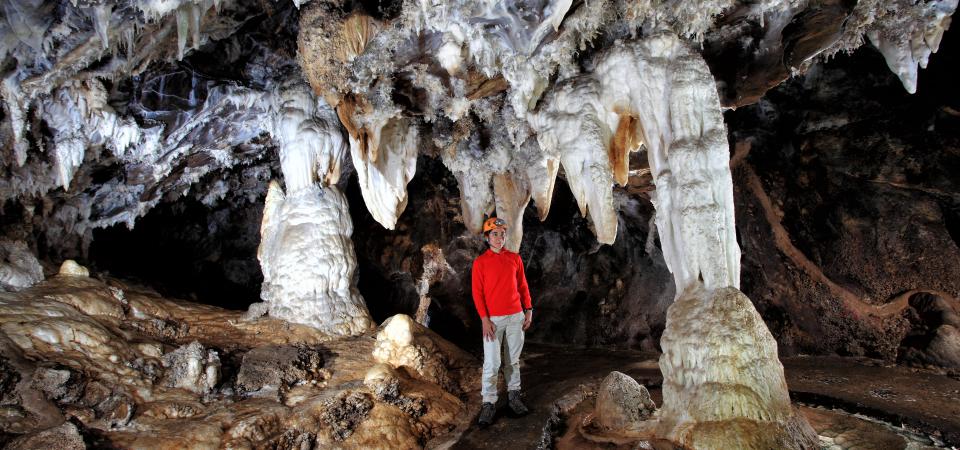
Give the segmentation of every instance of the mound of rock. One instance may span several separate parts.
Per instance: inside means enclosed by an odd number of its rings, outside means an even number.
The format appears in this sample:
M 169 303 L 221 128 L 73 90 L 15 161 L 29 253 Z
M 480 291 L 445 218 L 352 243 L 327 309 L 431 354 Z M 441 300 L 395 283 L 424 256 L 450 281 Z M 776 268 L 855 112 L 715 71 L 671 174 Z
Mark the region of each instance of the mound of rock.
M 597 397 L 595 412 L 597 420 L 596 424 L 609 430 L 623 430 L 637 427 L 643 421 L 649 419 L 656 409 L 656 405 L 650 397 L 648 390 L 631 377 L 618 371 L 613 371 L 602 381 Z

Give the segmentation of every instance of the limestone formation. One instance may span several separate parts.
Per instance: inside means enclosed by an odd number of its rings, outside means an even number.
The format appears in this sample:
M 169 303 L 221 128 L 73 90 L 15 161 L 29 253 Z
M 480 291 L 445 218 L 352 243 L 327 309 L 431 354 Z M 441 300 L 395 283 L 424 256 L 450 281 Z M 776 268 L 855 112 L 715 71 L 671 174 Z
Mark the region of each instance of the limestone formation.
M 804 418 L 793 410 L 773 337 L 748 298 L 732 287 L 710 290 L 695 286 L 683 293 L 668 310 L 667 327 L 661 340 L 663 352 L 659 363 L 663 374 L 663 404 L 659 413 L 658 434 L 671 440 L 693 448 L 800 449 L 816 448 L 818 439 Z
M 285 390 L 298 384 L 322 381 L 330 375 L 323 368 L 323 357 L 317 349 L 307 347 L 285 346 L 266 346 L 253 349 L 244 354 L 240 368 L 237 374 L 236 386 L 238 390 L 244 393 L 252 393 L 263 390 L 276 392 L 281 390 Z
M 345 147 L 338 123 L 332 110 L 320 100 L 315 99 L 302 87 L 286 91 L 282 98 L 274 130 L 281 142 L 280 156 L 286 189 L 286 194 L 275 181 L 271 183 L 266 201 L 261 229 L 261 242 L 258 253 L 264 276 L 261 298 L 266 302 L 271 316 L 297 323 L 308 324 L 333 335 L 354 335 L 369 330 L 373 325 L 365 304 L 356 287 L 356 258 L 350 238 L 353 228 L 346 200 L 335 184 L 339 178 Z
M 221 369 L 221 362 L 216 351 L 206 349 L 200 342 L 195 341 L 161 357 L 166 372 L 164 376 L 167 386 L 185 389 L 198 394 L 209 394 L 216 388 L 220 381 Z
M 296 444 L 317 447 L 366 448 L 384 446 L 403 448 L 418 447 L 451 431 L 466 411 L 464 403 L 438 385 L 378 364 L 372 357 L 374 341 L 370 336 L 353 339 L 335 339 L 309 326 L 291 324 L 271 317 L 242 322 L 242 312 L 173 300 L 112 279 L 54 277 L 29 289 L 0 295 L 0 396 L 3 407 L 4 444 L 11 448 L 84 448 L 84 439 L 95 434 L 97 445 L 122 448 L 195 447 L 279 447 Z M 478 395 L 477 362 L 468 357 L 447 371 L 449 381 L 467 395 Z M 252 391 L 265 392 L 270 385 L 283 385 L 283 395 L 248 395 Z M 432 348 L 445 351 L 452 345 L 440 341 Z M 113 286 L 122 286 L 123 296 L 114 294 Z M 325 360 L 321 353 L 328 351 L 337 356 Z
M 448 343 L 428 329 L 417 323 L 409 316 L 400 314 L 387 319 L 382 325 L 376 337 L 376 342 L 373 352 L 373 357 L 377 362 L 390 365 L 395 368 L 408 368 L 424 379 L 440 385 L 450 393 L 461 393 L 462 387 L 455 381 L 460 376 L 455 376 L 472 358 L 464 352 Z
M 85 267 L 77 263 L 73 260 L 65 260 L 61 266 L 58 275 L 61 276 L 89 277 L 89 270 Z
M 2 240 L 0 244 L 0 291 L 14 291 L 29 287 L 44 279 L 43 270 L 36 258 L 24 242 Z

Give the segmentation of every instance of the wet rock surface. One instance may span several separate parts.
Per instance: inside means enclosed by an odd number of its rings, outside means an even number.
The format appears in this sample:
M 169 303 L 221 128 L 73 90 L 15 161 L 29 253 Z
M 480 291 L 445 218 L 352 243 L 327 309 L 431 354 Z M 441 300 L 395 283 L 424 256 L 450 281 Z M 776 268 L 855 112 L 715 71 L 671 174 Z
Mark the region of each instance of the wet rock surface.
M 859 413 L 895 424 L 903 424 L 954 446 L 960 444 L 960 405 L 957 401 L 960 396 L 960 382 L 955 378 L 927 370 L 892 365 L 879 360 L 827 356 L 819 357 L 785 357 L 783 361 L 788 384 L 794 401 L 839 407 L 850 412 Z
M 794 400 L 806 404 L 796 410 L 808 419 L 821 438 L 821 444 L 827 448 L 907 449 L 941 448 L 960 443 L 960 421 L 955 400 L 960 393 L 960 381 L 927 371 L 887 365 L 878 360 L 835 357 L 797 357 L 783 359 L 787 382 Z M 592 420 L 600 385 L 611 368 L 616 368 L 648 388 L 653 402 L 661 403 L 661 380 L 654 353 L 569 348 L 527 344 L 522 362 L 524 388 L 532 414 L 522 418 L 511 418 L 501 409 L 493 425 L 484 430 L 473 428 L 462 437 L 455 448 L 470 449 L 523 448 L 592 449 L 619 449 L 648 448 L 673 450 L 675 445 L 663 440 L 641 441 L 613 433 L 602 434 L 584 433 L 583 424 Z
M 479 366 L 468 354 L 440 354 L 453 347 L 429 331 L 418 334 L 418 345 L 431 347 L 437 361 L 457 361 L 457 365 L 443 366 L 446 382 L 456 390 L 452 393 L 408 368 L 380 368 L 373 355 L 375 340 L 373 334 L 346 339 L 322 334 L 314 329 L 269 318 L 241 321 L 242 312 L 171 300 L 112 279 L 54 277 L 22 292 L 0 294 L 0 389 L 0 444 L 18 448 L 174 448 L 217 447 L 323 448 L 418 447 L 445 436 L 469 423 L 467 399 L 477 394 Z M 179 333 L 170 333 L 156 323 L 175 323 Z M 363 384 L 371 372 L 386 374 L 371 382 Z

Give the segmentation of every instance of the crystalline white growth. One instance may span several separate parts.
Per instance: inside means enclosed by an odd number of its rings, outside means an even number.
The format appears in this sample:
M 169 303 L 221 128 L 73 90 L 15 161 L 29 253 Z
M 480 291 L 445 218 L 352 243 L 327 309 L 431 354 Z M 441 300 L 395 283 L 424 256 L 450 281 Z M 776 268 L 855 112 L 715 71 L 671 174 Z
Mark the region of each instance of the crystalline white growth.
M 318 180 L 326 184 L 335 184 L 340 178 L 340 163 L 347 150 L 336 114 L 325 102 L 314 98 L 304 85 L 282 91 L 277 113 L 273 114 L 274 121 L 272 134 L 279 144 L 281 164 L 285 183 L 288 192 L 314 186 Z
M 383 128 L 374 133 L 367 142 L 367 148 L 351 136 L 350 141 L 351 157 L 357 173 L 362 195 L 366 206 L 376 220 L 387 229 L 394 229 L 397 220 L 407 204 L 407 193 L 406 186 L 413 177 L 416 171 L 418 147 L 418 137 L 415 125 L 408 119 L 390 119 Z
M 636 42 L 614 47 L 597 63 L 595 75 L 600 81 L 602 103 L 613 111 L 629 111 L 640 119 L 638 133 L 647 147 L 650 166 L 657 189 L 653 198 L 657 211 L 656 218 L 665 260 L 675 279 L 678 294 L 701 277 L 708 289 L 739 285 L 740 253 L 735 236 L 733 195 L 726 130 L 713 77 L 701 56 L 692 51 L 673 34 L 661 34 Z
M 86 147 L 86 141 L 77 137 L 70 137 L 62 138 L 56 142 L 55 151 L 55 159 L 57 166 L 57 176 L 58 184 L 66 190 L 69 186 L 72 179 L 73 175 L 82 162 Z
M 555 64 L 546 64 L 530 59 L 537 49 L 550 33 L 555 33 L 572 4 L 572 0 L 550 0 L 535 4 L 514 1 L 478 2 L 466 0 L 452 0 L 439 3 L 432 0 L 421 0 L 405 9 L 409 27 L 418 31 L 427 30 L 443 34 L 444 43 L 438 57 L 442 66 L 453 74 L 460 66 L 461 51 L 465 51 L 469 58 L 488 78 L 502 72 L 511 85 L 510 98 L 519 118 L 534 104 L 546 85 Z
M 110 21 L 112 12 L 112 5 L 106 2 L 105 2 L 93 7 L 93 21 L 96 32 L 101 41 L 103 49 L 109 49 L 109 42 L 108 33 L 110 25 Z
M 196 340 L 190 344 L 184 345 L 169 353 L 162 356 L 162 364 L 167 369 L 164 376 L 166 386 L 182 388 L 198 394 L 206 394 L 212 392 L 216 385 L 220 383 L 221 363 L 216 351 L 212 349 L 207 349 Z
M 297 85 L 283 90 L 272 133 L 280 146 L 281 165 L 287 190 L 285 196 L 276 182 L 270 182 L 261 229 L 261 242 L 258 252 L 264 279 L 260 297 L 268 304 L 270 316 L 313 326 L 327 333 L 338 335 L 354 335 L 368 330 L 374 325 L 355 284 L 356 258 L 351 238 L 353 227 L 346 199 L 334 185 L 339 178 L 341 161 L 346 149 L 335 113 L 321 100 L 315 99 L 305 85 Z M 317 183 L 318 179 L 326 185 L 323 189 Z
M 910 93 L 916 93 L 918 68 L 926 68 L 930 55 L 938 50 L 944 31 L 949 28 L 952 16 L 958 5 L 958 0 L 936 0 L 927 2 L 896 2 L 892 5 L 885 5 L 880 7 L 900 8 L 897 13 L 889 15 L 886 20 L 867 30 L 866 35 L 883 55 L 888 66 L 900 79 L 905 89 Z
M 444 34 L 443 42 L 436 54 L 437 58 L 441 65 L 450 75 L 455 75 L 459 72 L 463 62 L 462 51 L 462 46 L 463 40 L 459 33 L 449 32 Z
M 145 18 L 149 21 L 155 21 L 165 16 L 178 9 L 182 4 L 193 0 L 137 0 L 137 6 L 144 14 Z
M 583 216 L 589 215 L 599 242 L 612 245 L 617 236 L 617 216 L 613 201 L 612 187 L 614 182 L 607 149 L 613 132 L 607 124 L 609 112 L 601 102 L 600 85 L 593 77 L 585 76 L 568 80 L 556 86 L 546 96 L 538 113 L 528 116 L 531 126 L 536 130 L 540 148 L 548 155 L 559 160 L 563 166 L 568 183 Z
M 532 197 L 536 204 L 539 219 L 542 221 L 546 220 L 551 206 L 553 196 L 553 192 L 560 165 L 560 161 L 556 157 L 550 156 L 544 156 L 538 163 L 527 166 L 526 173 L 529 181 Z
M 353 228 L 346 199 L 334 185 L 323 189 L 315 185 L 301 188 L 284 197 L 277 183 L 271 182 L 265 207 L 258 253 L 264 277 L 261 297 L 269 306 L 269 314 L 273 317 L 312 326 L 332 335 L 353 335 L 367 331 L 374 325 L 355 285 L 356 259 L 351 237 Z

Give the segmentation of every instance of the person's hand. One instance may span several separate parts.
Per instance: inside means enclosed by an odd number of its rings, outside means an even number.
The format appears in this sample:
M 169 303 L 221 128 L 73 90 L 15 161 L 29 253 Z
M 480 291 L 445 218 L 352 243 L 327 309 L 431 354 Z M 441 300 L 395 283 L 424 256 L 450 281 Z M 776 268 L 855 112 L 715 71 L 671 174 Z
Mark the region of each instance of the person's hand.
M 531 326 L 532 322 L 532 310 L 525 310 L 524 313 L 524 320 L 522 328 L 524 332 L 525 331 Z
M 481 318 L 482 324 L 482 332 L 484 340 L 491 341 L 495 340 L 496 327 L 489 318 L 485 317 Z

